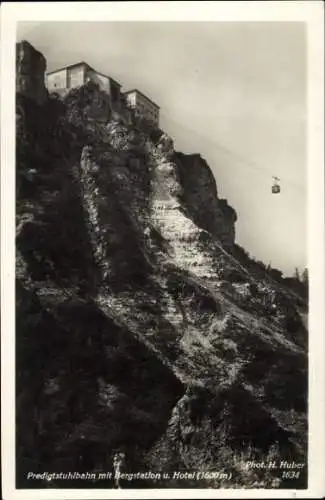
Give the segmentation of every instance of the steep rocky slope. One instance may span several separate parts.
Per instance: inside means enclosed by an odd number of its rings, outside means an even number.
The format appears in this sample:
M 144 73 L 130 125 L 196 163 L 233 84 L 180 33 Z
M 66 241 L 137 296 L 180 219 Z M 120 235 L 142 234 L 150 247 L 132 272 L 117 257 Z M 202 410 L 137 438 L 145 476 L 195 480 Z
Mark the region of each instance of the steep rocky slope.
M 248 469 L 246 461 L 286 461 L 307 463 L 307 333 L 290 294 L 268 278 L 257 280 L 234 256 L 236 212 L 218 197 L 216 185 L 209 167 L 201 156 L 176 153 L 171 138 L 125 109 L 113 110 L 105 94 L 91 84 L 70 92 L 63 100 L 50 96 L 40 105 L 20 91 L 17 96 L 17 196 L 16 327 L 17 343 L 17 485 L 34 488 L 37 482 L 26 481 L 26 472 L 111 471 L 114 451 L 126 452 L 125 472 L 149 471 L 170 473 L 169 479 L 124 481 L 121 487 L 303 487 L 306 483 L 306 467 L 300 469 L 299 479 L 283 479 L 281 469 Z M 173 471 L 217 471 L 232 474 L 231 481 L 224 477 L 185 481 L 173 476 Z M 110 481 L 63 481 L 46 483 L 53 487 L 113 487 Z

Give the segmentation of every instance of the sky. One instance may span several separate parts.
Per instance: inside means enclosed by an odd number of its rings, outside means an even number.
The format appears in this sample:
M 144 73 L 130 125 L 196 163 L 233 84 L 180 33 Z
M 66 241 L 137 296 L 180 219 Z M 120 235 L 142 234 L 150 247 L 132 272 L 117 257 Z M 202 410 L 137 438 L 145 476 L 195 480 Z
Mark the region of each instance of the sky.
M 100 72 L 110 75 L 122 84 L 122 90 L 138 88 L 159 105 L 161 128 L 172 136 L 177 150 L 187 153 L 199 153 L 208 163 L 215 177 L 219 196 L 227 199 L 237 212 L 236 241 L 254 257 L 283 271 L 284 275 L 292 275 L 297 266 L 301 271 L 307 264 L 307 167 L 306 150 L 307 108 L 306 29 L 304 23 L 294 22 L 128 22 L 26 22 L 18 24 L 17 40 L 26 39 L 46 57 L 48 71 L 84 60 Z M 281 193 L 277 195 L 271 194 L 272 176 L 280 177 Z

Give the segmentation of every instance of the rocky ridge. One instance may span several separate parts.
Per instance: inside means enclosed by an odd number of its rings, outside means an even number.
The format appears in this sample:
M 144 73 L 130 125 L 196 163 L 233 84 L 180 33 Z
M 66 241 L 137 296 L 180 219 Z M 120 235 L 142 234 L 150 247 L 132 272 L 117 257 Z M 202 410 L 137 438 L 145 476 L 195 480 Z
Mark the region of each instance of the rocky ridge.
M 17 393 L 17 478 L 22 487 L 30 487 L 26 480 L 26 471 L 110 471 L 114 452 L 122 449 L 126 454 L 125 471 L 156 471 L 171 474 L 168 480 L 124 482 L 123 487 L 304 487 L 307 473 L 305 466 L 298 480 L 283 479 L 278 470 L 246 469 L 245 461 L 288 460 L 307 463 L 307 356 L 307 334 L 291 295 L 266 277 L 258 281 L 234 255 L 236 212 L 219 195 L 211 170 L 200 155 L 185 155 L 174 150 L 172 138 L 149 123 L 131 115 L 128 110 L 113 111 L 96 85 L 87 85 L 62 97 L 34 98 L 19 85 L 17 97 Z M 231 483 L 224 478 L 181 481 L 172 475 L 174 471 L 225 471 L 233 476 Z M 112 487 L 110 480 L 83 483 L 81 487 Z M 39 79 L 44 66 L 41 62 L 26 69 Z M 97 120 L 94 106 L 105 110 L 108 120 Z M 61 481 L 59 485 L 76 488 L 75 483 Z

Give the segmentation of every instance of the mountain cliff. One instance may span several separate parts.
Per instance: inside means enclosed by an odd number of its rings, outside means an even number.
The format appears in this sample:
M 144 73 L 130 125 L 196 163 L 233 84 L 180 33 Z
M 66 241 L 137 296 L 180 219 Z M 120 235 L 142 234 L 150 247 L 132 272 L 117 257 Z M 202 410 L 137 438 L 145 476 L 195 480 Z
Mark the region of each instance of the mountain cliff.
M 165 473 L 170 477 L 122 482 L 122 487 L 217 487 L 305 487 L 307 475 L 307 333 L 298 310 L 308 306 L 282 286 L 266 275 L 258 279 L 236 256 L 235 237 L 236 211 L 218 196 L 216 183 L 209 167 L 200 155 L 186 155 L 175 151 L 170 136 L 126 109 L 113 110 L 105 93 L 92 83 L 71 91 L 61 99 L 54 95 L 36 98 L 19 85 L 17 89 L 16 315 L 17 453 L 17 483 L 22 487 L 44 487 L 43 480 L 28 482 L 26 472 L 111 471 L 114 452 L 125 452 L 124 470 L 131 473 L 142 471 Z M 45 481 L 48 487 L 113 487 L 112 479 L 89 481 Z M 297 478 L 283 477 L 280 461 L 304 463 Z M 183 480 L 174 471 L 225 472 L 221 475 Z M 247 467 L 251 461 L 277 464 L 276 468 Z M 32 73 L 45 71 L 43 62 L 29 69 Z
M 47 97 L 48 92 L 45 86 L 44 75 L 46 68 L 46 61 L 43 55 L 38 51 L 27 41 L 24 40 L 16 45 L 16 87 L 19 92 L 34 100 L 39 104 L 43 104 Z

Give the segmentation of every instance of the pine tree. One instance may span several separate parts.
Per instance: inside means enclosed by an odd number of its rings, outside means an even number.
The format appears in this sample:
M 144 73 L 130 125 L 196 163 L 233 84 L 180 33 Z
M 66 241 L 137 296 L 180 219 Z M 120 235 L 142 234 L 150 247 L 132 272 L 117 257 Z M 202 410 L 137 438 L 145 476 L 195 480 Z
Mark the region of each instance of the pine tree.
M 308 270 L 309 269 L 305 268 L 302 274 L 302 281 L 305 286 L 308 287 L 309 278 L 308 274 Z
M 301 281 L 300 276 L 299 270 L 296 266 L 295 271 L 295 272 L 294 276 L 297 281 Z

